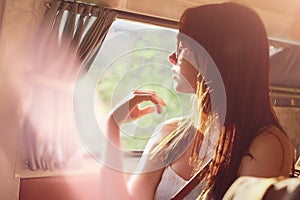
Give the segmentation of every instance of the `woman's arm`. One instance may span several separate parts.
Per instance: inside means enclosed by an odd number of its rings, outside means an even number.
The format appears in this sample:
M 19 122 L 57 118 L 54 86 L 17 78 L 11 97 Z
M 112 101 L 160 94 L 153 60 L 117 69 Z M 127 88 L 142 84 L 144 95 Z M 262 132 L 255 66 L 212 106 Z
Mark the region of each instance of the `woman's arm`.
M 107 182 L 102 184 L 106 184 L 105 188 L 106 187 L 112 188 L 115 186 L 117 186 L 119 194 L 109 193 L 113 191 L 108 189 L 107 189 L 105 197 L 107 198 L 111 198 L 116 195 L 122 194 L 122 199 L 126 199 L 124 196 L 131 200 L 152 200 L 155 194 L 156 188 L 161 178 L 164 168 L 159 167 L 155 166 L 154 167 L 155 163 L 151 161 L 148 157 L 147 149 L 151 149 L 151 146 L 155 144 L 158 139 L 156 136 L 153 140 L 147 144 L 146 150 L 143 154 L 140 165 L 142 165 L 139 170 L 142 171 L 136 174 L 122 172 L 111 169 L 105 169 L 102 175 L 107 178 L 114 180 L 113 185 L 107 187 Z M 110 132 L 107 136 L 109 141 L 116 145 L 120 143 L 119 131 L 119 127 L 111 117 L 107 122 Z M 114 162 L 115 165 L 122 167 L 121 162 L 122 158 L 122 152 L 115 151 L 115 147 L 107 147 L 106 149 L 109 154 L 106 154 L 105 160 L 108 162 Z M 110 178 L 106 176 L 109 174 Z M 162 130 L 156 130 L 157 132 Z M 114 161 L 109 161 L 112 159 Z
M 132 121 L 150 113 L 156 111 L 160 114 L 162 111 L 162 106 L 166 105 L 164 101 L 154 92 L 150 91 L 134 91 L 117 105 L 113 109 L 111 113 L 108 118 L 106 126 L 105 134 L 108 140 L 105 150 L 106 153 L 104 158 L 105 162 L 109 162 L 116 165 L 122 169 L 122 154 L 120 149 L 120 131 L 119 127 L 121 123 Z M 125 187 L 126 195 L 130 200 L 153 199 L 157 185 L 159 182 L 163 169 L 157 169 L 146 173 L 132 174 L 126 174 L 125 172 L 115 171 L 111 169 L 107 169 L 102 172 L 102 176 L 109 178 L 104 172 L 109 172 L 111 178 L 118 183 L 108 186 L 107 184 L 105 187 L 109 187 L 111 192 L 112 196 L 116 195 L 113 190 L 114 186 L 119 186 L 123 192 Z M 145 101 L 150 101 L 155 105 L 146 107 L 147 108 L 140 109 L 138 105 Z M 109 192 L 105 192 L 106 196 L 105 197 L 109 198 Z M 127 181 L 129 175 L 131 180 Z
M 175 118 L 162 122 L 156 129 L 155 129 L 150 140 L 149 140 L 141 158 L 137 171 L 140 171 L 141 173 L 130 176 L 129 181 L 128 187 L 129 191 L 134 198 L 135 199 L 153 199 L 156 192 L 157 187 L 161 179 L 163 171 L 168 164 L 167 161 L 163 161 L 159 159 L 151 158 L 152 154 L 152 150 L 155 146 L 161 142 L 161 140 L 175 130 L 177 126 L 180 119 Z M 133 195 L 136 194 L 137 196 Z

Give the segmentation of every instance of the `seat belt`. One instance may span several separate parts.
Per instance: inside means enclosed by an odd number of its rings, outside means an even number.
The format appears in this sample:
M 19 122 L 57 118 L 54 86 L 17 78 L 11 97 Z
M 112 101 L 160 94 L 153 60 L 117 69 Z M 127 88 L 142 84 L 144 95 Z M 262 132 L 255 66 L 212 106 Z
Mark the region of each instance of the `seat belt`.
M 172 196 L 171 200 L 181 200 L 189 194 L 200 182 L 201 181 L 200 174 L 204 169 L 202 169 L 193 176 L 179 191 Z

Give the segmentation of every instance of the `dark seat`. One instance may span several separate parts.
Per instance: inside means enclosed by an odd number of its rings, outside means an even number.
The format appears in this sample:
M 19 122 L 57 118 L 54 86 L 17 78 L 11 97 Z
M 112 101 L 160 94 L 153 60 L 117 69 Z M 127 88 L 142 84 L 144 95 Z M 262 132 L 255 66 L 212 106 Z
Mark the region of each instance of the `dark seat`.
M 241 177 L 236 180 L 227 191 L 224 196 L 223 200 L 300 200 L 300 178 L 285 178 L 281 177 L 273 178 L 264 178 L 250 177 L 244 176 L 246 177 Z

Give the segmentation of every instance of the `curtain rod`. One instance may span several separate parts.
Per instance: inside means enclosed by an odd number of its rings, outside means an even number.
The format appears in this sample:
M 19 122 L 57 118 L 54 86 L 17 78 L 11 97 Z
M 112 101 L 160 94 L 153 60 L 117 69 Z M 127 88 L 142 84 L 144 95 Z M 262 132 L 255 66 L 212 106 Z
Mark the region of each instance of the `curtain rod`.
M 57 2 L 61 2 L 59 9 L 62 9 L 63 7 L 67 10 L 70 11 L 72 10 L 72 6 L 77 5 L 78 5 L 77 14 L 81 14 L 86 12 L 90 12 L 89 14 L 92 16 L 97 16 L 97 15 L 101 9 L 105 9 L 114 11 L 116 10 L 109 8 L 111 7 L 99 6 L 95 4 L 88 4 L 83 2 L 73 1 L 60 0 L 56 0 L 56 3 Z M 51 1 L 53 2 L 49 2 L 46 4 L 49 9 L 52 5 L 51 4 L 55 2 L 55 1 Z M 88 10 L 87 10 L 86 6 L 87 7 L 88 5 Z M 66 3 L 64 6 L 63 3 Z
M 127 11 L 124 11 L 109 7 L 104 5 L 89 4 L 82 2 L 74 1 L 56 0 L 62 2 L 60 3 L 66 2 L 68 4 L 65 9 L 69 11 L 72 10 L 72 5 L 76 5 L 77 4 L 79 9 L 77 11 L 82 13 L 87 12 L 85 9 L 86 6 L 90 6 L 91 12 L 90 10 L 92 16 L 96 16 L 97 14 L 102 8 L 114 11 L 117 13 L 117 18 L 131 20 L 137 21 L 145 23 L 150 23 L 150 24 L 162 26 L 170 28 L 177 28 L 178 26 L 178 22 L 176 21 L 171 20 L 162 18 L 140 14 Z M 51 7 L 52 2 L 47 2 L 47 7 Z M 61 3 L 60 9 L 62 8 L 62 4 Z

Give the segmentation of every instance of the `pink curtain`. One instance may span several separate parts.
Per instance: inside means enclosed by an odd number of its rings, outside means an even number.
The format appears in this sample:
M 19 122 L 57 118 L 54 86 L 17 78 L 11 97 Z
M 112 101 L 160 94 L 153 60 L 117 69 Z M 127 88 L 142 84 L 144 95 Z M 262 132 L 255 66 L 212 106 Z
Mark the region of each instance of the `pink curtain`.
M 116 16 L 116 12 L 109 9 L 77 2 L 61 1 L 54 1 L 49 4 L 43 20 L 32 43 L 30 43 L 27 53 L 26 62 L 28 65 L 28 69 L 24 76 L 23 91 L 28 91 L 23 93 L 23 123 L 24 163 L 30 170 L 53 170 L 67 167 L 76 153 L 81 147 L 73 117 L 73 87 L 81 67 L 89 68 L 105 37 L 109 28 Z
M 72 46 L 76 51 L 81 63 L 87 68 L 90 67 L 86 65 L 91 63 L 95 55 L 98 51 L 107 33 L 109 28 L 114 20 L 117 14 L 116 12 L 110 9 L 105 8 L 87 4 L 77 2 L 63 1 L 58 0 L 53 2 L 50 4 L 42 24 L 43 27 L 47 27 L 47 30 L 53 34 L 58 38 L 61 31 L 61 37 L 70 42 Z M 67 20 L 63 21 L 63 15 L 64 15 Z

